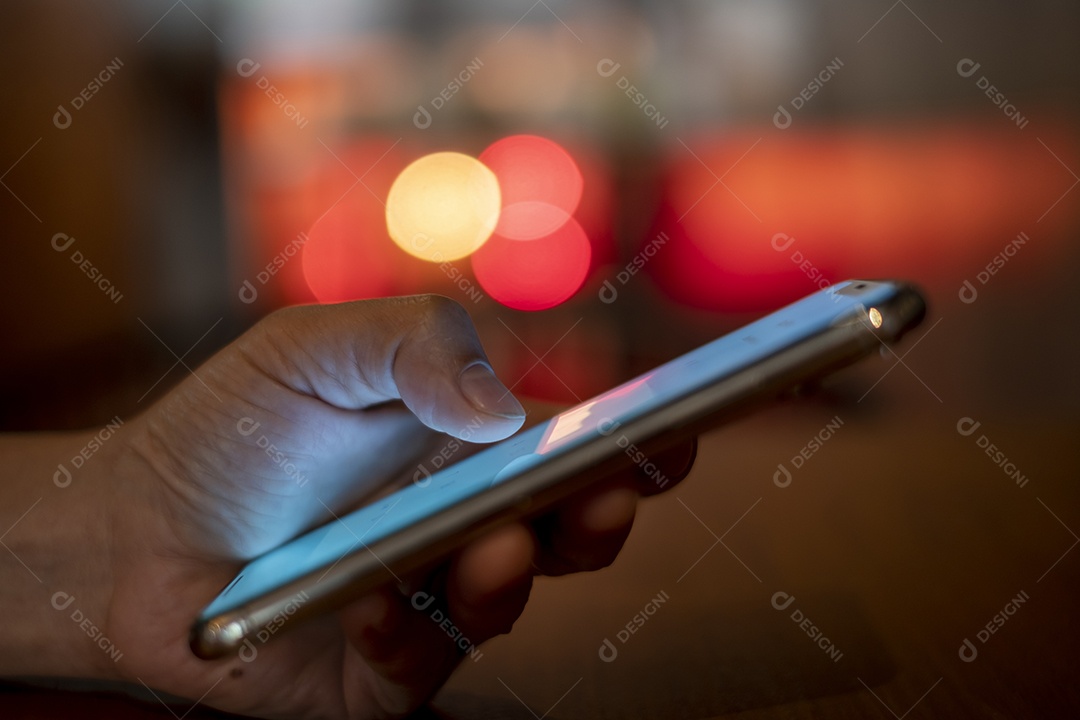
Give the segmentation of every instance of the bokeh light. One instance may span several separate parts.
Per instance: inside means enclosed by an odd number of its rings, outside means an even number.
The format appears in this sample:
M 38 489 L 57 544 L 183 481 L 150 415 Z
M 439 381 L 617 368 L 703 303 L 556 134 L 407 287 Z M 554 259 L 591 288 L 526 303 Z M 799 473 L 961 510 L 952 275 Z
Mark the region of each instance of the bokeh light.
M 576 220 L 570 218 L 556 231 L 536 240 L 524 242 L 496 234 L 472 256 L 472 266 L 477 279 L 486 292 L 499 302 L 512 308 L 531 311 L 551 308 L 570 298 L 582 285 L 590 268 L 591 245 L 584 231 Z
M 397 268 L 386 250 L 379 252 L 378 243 L 368 236 L 366 242 L 364 231 L 377 217 L 356 203 L 341 202 L 323 216 L 310 230 L 304 247 L 302 260 L 304 277 L 311 291 L 320 302 L 327 303 L 378 297 L 393 294 L 398 290 L 394 281 Z
M 420 279 L 416 267 L 427 265 L 397 251 L 387 233 L 382 201 L 398 173 L 408 162 L 408 150 L 392 137 L 369 137 L 334 146 L 332 154 L 325 153 L 320 166 L 296 179 L 297 185 L 286 197 L 274 196 L 266 201 L 275 205 L 273 217 L 284 229 L 294 224 L 280 212 L 289 196 L 298 204 L 293 213 L 304 217 L 304 232 L 307 238 L 302 247 L 302 259 L 296 262 L 298 287 L 290 287 L 289 299 L 293 302 L 309 302 L 313 299 L 326 303 L 410 293 Z M 294 264 L 289 261 L 271 284 L 285 281 Z M 363 174 L 364 184 L 356 183 L 356 176 Z M 295 235 L 285 239 L 293 243 Z
M 502 237 L 514 240 L 534 240 L 545 236 L 560 228 L 574 213 L 581 199 L 583 188 L 583 176 L 574 160 L 566 150 L 552 140 L 532 135 L 516 135 L 501 139 L 488 147 L 480 156 L 480 161 L 493 171 L 498 180 L 502 196 L 502 209 L 496 231 Z
M 386 219 L 388 232 L 396 244 L 411 255 L 433 262 L 442 262 L 467 256 L 485 243 L 494 230 L 499 219 L 500 189 L 495 174 L 477 159 L 456 152 L 441 152 L 423 156 L 402 170 L 391 187 L 386 202 Z
M 707 132 L 686 140 L 693 153 L 676 147 L 663 180 L 663 200 L 651 235 L 666 231 L 672 240 L 645 269 L 667 296 L 681 304 L 715 311 L 760 313 L 794 300 L 826 284 L 851 277 L 908 276 L 949 283 L 957 267 L 982 268 L 1013 229 L 1035 222 L 1046 213 L 1046 198 L 1061 197 L 1064 170 L 1043 146 L 996 124 L 964 122 L 950 124 L 793 129 L 761 143 L 758 132 Z M 1049 128 L 1043 138 L 1053 147 L 1070 147 L 1069 139 Z M 1041 227 L 1056 221 L 1051 213 Z M 778 245 L 773 239 L 779 234 L 786 240 Z

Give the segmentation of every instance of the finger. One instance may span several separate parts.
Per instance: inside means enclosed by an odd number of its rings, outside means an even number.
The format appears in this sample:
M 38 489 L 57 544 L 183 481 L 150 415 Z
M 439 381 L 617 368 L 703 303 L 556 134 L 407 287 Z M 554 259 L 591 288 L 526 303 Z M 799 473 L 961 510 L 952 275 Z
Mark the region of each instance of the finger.
M 534 526 L 540 545 L 533 571 L 554 577 L 575 572 L 598 570 L 611 564 L 621 549 L 632 527 L 639 495 L 634 485 L 623 478 L 617 478 L 586 490 L 566 502 L 557 510 L 535 521 Z
M 689 474 L 696 460 L 698 448 L 696 437 L 657 453 L 645 455 L 643 459 L 623 474 L 632 480 L 642 495 L 651 496 L 671 489 Z
M 540 545 L 535 570 L 544 575 L 561 575 L 574 572 L 596 570 L 610 565 L 618 555 L 632 527 L 639 496 L 653 494 L 670 489 L 688 474 L 696 456 L 697 443 L 694 439 L 651 456 L 645 456 L 641 461 L 597 486 L 591 487 L 574 496 L 558 509 L 534 522 Z
M 427 427 L 477 442 L 490 442 L 510 435 L 522 425 L 525 412 L 507 388 L 495 377 L 467 312 L 458 303 L 440 296 L 427 295 L 318 306 L 291 308 L 273 313 L 237 343 L 244 357 L 284 385 L 343 409 L 356 410 L 399 398 Z
M 345 667 L 346 681 L 368 686 L 354 689 L 363 701 L 369 704 L 374 700 L 387 716 L 403 716 L 417 707 L 440 687 L 461 659 L 450 639 L 429 615 L 410 606 L 410 601 L 391 588 L 385 588 L 351 603 L 340 611 L 341 624 L 347 640 L 362 658 L 361 664 Z M 367 715 L 372 708 L 368 707 L 363 709 Z M 374 679 L 369 670 L 375 673 Z
M 531 565 L 536 543 L 529 529 L 516 523 L 495 530 L 462 549 L 450 564 L 432 574 L 424 589 L 403 596 L 394 588 L 385 588 L 350 603 L 339 613 L 347 639 L 378 677 L 379 703 L 394 713 L 406 712 L 440 686 L 462 657 L 479 653 L 477 646 L 494 635 L 508 631 L 525 606 L 531 586 Z
M 454 622 L 472 643 L 478 644 L 496 635 L 508 632 L 523 610 L 531 589 L 533 560 L 536 552 L 536 540 L 531 530 L 523 524 L 514 523 L 496 529 L 462 549 L 452 561 L 446 584 L 448 607 Z

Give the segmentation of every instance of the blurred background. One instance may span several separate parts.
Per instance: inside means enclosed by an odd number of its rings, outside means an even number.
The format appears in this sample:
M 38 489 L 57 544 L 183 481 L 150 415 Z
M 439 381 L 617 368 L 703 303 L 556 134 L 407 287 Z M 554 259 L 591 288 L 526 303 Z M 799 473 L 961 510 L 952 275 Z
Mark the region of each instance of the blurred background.
M 5 253 L 0 415 L 6 429 L 81 426 L 137 410 L 259 317 L 279 306 L 432 291 L 458 299 L 474 314 L 498 370 L 521 393 L 565 402 L 584 397 L 828 283 L 855 277 L 908 277 L 927 289 L 940 330 L 914 361 L 928 383 L 989 412 L 1068 414 L 1075 406 L 1080 341 L 1075 330 L 1080 147 L 1075 133 L 1080 64 L 1074 37 L 1079 11 L 1064 3 L 927 5 L 777 0 L 570 3 L 404 2 L 191 2 L 6 2 L 1 33 L 7 104 L 0 156 Z M 516 169 L 524 192 L 561 192 L 562 226 L 506 237 L 503 226 L 479 252 L 451 262 L 428 262 L 404 252 L 387 234 L 384 206 L 389 187 L 404 167 L 429 153 L 448 150 L 493 157 L 505 189 Z M 1035 347 L 1043 364 L 1038 373 L 1025 370 Z
M 138 412 L 264 314 L 282 306 L 433 291 L 459 300 L 472 314 L 498 373 L 516 393 L 564 403 L 582 399 L 832 282 L 854 277 L 908 278 L 926 290 L 931 314 L 893 354 L 845 371 L 817 393 L 703 437 L 696 470 L 678 489 L 645 504 L 617 565 L 586 577 L 540 582 L 513 635 L 486 644 L 482 662 L 465 664 L 438 701 L 458 717 L 699 717 L 787 706 L 786 717 L 862 717 L 915 716 L 1072 717 L 1080 705 L 1073 658 L 1080 633 L 1078 565 L 1080 301 L 1080 5 L 1064 2 L 745 0 L 440 2 L 112 0 L 89 3 L 15 0 L 0 5 L 4 129 L 0 136 L 1 287 L 0 428 L 11 430 L 93 427 Z M 491 239 L 471 253 L 392 238 L 386 224 L 390 188 L 410 164 L 446 150 L 477 158 L 497 176 L 503 210 Z M 836 664 L 772 603 L 785 592 L 845 653 Z M 671 599 L 610 665 L 596 655 L 660 595 Z M 1016 597 L 1031 598 L 970 664 L 962 651 Z M 775 474 L 824 439 L 830 443 L 785 487 Z

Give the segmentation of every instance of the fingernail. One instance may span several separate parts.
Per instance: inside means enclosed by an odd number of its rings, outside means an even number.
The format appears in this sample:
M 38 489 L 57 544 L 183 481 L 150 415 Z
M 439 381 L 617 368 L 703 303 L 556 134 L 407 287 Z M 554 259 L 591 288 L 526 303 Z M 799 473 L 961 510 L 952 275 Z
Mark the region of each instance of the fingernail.
M 501 383 L 487 364 L 483 362 L 476 362 L 465 369 L 460 375 L 459 382 L 462 393 L 476 409 L 484 413 L 510 419 L 519 419 L 525 417 L 525 410 L 507 388 Z

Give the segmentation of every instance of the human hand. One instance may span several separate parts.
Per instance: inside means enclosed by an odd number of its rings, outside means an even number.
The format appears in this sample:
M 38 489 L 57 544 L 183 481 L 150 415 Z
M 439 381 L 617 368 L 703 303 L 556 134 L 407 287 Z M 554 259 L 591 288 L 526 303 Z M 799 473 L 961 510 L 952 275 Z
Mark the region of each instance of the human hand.
M 272 314 L 205 364 L 143 415 L 130 421 L 108 449 L 113 498 L 125 499 L 113 512 L 111 588 L 102 631 L 124 654 L 115 664 L 102 657 L 96 674 L 142 684 L 233 712 L 268 717 L 364 718 L 401 716 L 418 707 L 442 685 L 461 657 L 450 637 L 425 614 L 414 611 L 398 589 L 389 587 L 355 600 L 340 611 L 300 624 L 259 648 L 256 657 L 203 661 L 190 654 L 187 635 L 191 621 L 246 561 L 347 510 L 413 470 L 436 431 L 486 442 L 509 436 L 524 423 L 524 410 L 492 373 L 465 310 L 443 297 L 422 296 L 317 307 L 292 308 Z M 475 644 L 508 630 L 525 606 L 534 572 L 554 574 L 600 568 L 613 560 L 630 529 L 639 492 L 633 472 L 628 471 L 575 498 L 535 524 L 506 524 L 462 549 L 429 577 L 416 580 L 440 597 L 456 627 Z M 677 479 L 688 472 L 693 450 L 687 446 L 655 459 Z

